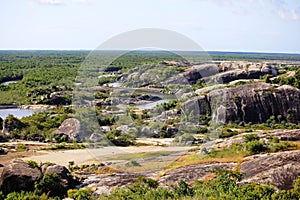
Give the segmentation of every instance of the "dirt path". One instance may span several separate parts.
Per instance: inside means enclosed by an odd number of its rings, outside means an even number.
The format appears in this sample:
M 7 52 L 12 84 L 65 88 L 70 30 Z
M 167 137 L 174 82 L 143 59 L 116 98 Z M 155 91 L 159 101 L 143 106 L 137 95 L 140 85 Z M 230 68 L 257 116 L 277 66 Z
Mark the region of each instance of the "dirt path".
M 27 160 L 33 160 L 39 163 L 42 162 L 51 162 L 67 166 L 70 161 L 74 161 L 76 165 L 84 164 L 92 161 L 97 163 L 103 161 L 105 157 L 112 157 L 115 155 L 130 154 L 147 152 L 168 151 L 187 151 L 193 147 L 188 146 L 186 147 L 178 147 L 174 146 L 170 147 L 145 146 L 136 147 L 135 145 L 130 147 L 106 147 L 94 149 L 66 150 L 68 151 L 54 151 L 50 152 L 44 151 L 45 155 L 31 156 L 22 159 Z

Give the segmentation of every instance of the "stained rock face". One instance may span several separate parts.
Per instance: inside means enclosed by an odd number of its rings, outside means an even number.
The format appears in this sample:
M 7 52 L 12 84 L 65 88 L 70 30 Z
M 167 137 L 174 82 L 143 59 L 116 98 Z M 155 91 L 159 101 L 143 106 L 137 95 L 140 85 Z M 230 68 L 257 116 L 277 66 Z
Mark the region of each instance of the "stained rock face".
M 197 96 L 199 97 L 195 97 L 185 102 L 181 107 L 181 109 L 185 112 L 189 113 L 193 111 L 196 113 L 199 113 L 201 115 L 205 115 L 210 113 L 210 105 L 208 101 L 207 96 Z
M 2 191 L 6 194 L 14 191 L 18 191 L 22 190 L 29 191 L 34 189 L 34 183 L 38 178 L 41 174 L 41 172 L 37 169 L 30 166 L 25 162 L 22 160 L 19 159 L 11 161 L 8 165 L 7 164 L 4 168 L 0 179 L 0 187 Z
M 195 114 L 198 113 L 201 115 L 211 114 L 216 121 L 220 121 L 226 123 L 230 123 L 238 121 L 261 123 L 266 121 L 272 116 L 278 117 L 277 116 L 281 115 L 281 120 L 283 120 L 296 123 L 300 121 L 300 90 L 294 87 L 285 85 L 279 87 L 270 84 L 259 82 L 260 83 L 249 84 L 230 88 L 215 90 L 210 92 L 204 96 L 195 97 L 182 105 L 182 109 L 190 112 L 194 110 Z
M 192 165 L 180 168 L 172 171 L 166 174 L 158 180 L 161 184 L 172 183 L 176 182 L 179 180 L 183 180 L 187 182 L 192 182 L 196 180 L 202 179 L 211 174 L 212 170 L 217 168 L 228 169 L 233 169 L 236 165 L 236 163 L 209 163 L 211 164 L 206 163 L 204 164 L 200 164 Z
M 262 76 L 268 74 L 272 76 L 278 76 L 278 69 L 275 65 L 255 63 L 251 62 L 246 62 L 240 61 L 242 62 L 222 62 L 218 65 L 213 63 L 205 64 L 195 65 L 188 69 L 182 74 L 185 79 L 191 84 L 195 83 L 201 79 L 205 82 L 228 83 L 235 80 L 242 79 L 258 79 Z
M 279 138 L 280 140 L 285 141 L 300 141 L 300 129 L 289 130 L 281 129 L 279 130 L 274 130 L 268 131 L 268 134 L 272 135 L 274 138 L 274 136 Z M 266 135 L 265 137 L 267 137 Z
M 279 87 L 272 85 L 264 83 L 257 83 L 225 89 L 224 93 L 224 97 L 225 101 L 223 104 L 226 108 L 225 113 L 225 123 L 237 121 L 260 123 L 264 122 L 272 116 L 276 116 L 281 115 L 284 120 L 291 122 L 296 122 L 300 121 L 300 90 L 291 86 L 286 85 Z
M 279 189 L 288 189 L 292 188 L 293 182 L 300 174 L 300 162 L 299 164 L 300 156 L 300 151 L 299 150 L 295 151 L 281 152 L 277 153 L 260 155 L 249 157 L 253 159 L 242 163 L 241 166 L 240 172 L 245 174 L 241 183 L 242 184 L 253 182 L 256 182 L 266 184 L 273 184 Z
M 80 121 L 74 118 L 69 118 L 65 120 L 64 120 L 60 127 L 56 130 L 51 133 L 53 135 L 66 135 L 69 139 L 74 140 L 79 140 L 81 139 L 80 134 L 81 128 Z

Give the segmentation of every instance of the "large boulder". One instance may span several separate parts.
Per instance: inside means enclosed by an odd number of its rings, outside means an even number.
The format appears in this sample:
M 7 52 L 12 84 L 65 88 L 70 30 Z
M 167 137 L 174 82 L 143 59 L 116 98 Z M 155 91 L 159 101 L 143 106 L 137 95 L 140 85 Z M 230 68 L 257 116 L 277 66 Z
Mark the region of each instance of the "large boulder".
M 246 122 L 261 123 L 265 122 L 272 116 L 276 117 L 281 115 L 280 120 L 296 123 L 300 121 L 300 90 L 294 87 L 286 85 L 280 86 L 273 85 L 261 82 L 258 82 L 253 84 L 248 84 L 240 86 L 223 89 L 212 90 L 206 95 L 194 97 L 182 104 L 181 109 L 182 113 L 190 113 L 193 111 L 195 115 L 205 115 L 210 114 L 213 118 L 213 120 L 225 123 L 230 123 L 240 121 Z
M 62 182 L 65 187 L 69 186 L 72 182 L 73 180 L 68 169 L 66 167 L 59 165 L 51 165 L 46 168 L 44 173 L 46 174 L 49 173 L 55 174 L 59 175 L 62 181 Z
M 198 96 L 189 100 L 182 104 L 181 109 L 183 112 L 187 114 L 192 112 L 192 110 L 195 114 L 198 113 L 201 115 L 205 115 L 210 113 L 210 105 L 208 101 L 207 96 Z
M 227 83 L 235 80 L 244 79 L 258 79 L 262 76 L 268 74 L 272 76 L 277 76 L 278 74 L 278 70 L 277 66 L 269 64 L 264 64 L 249 62 L 239 61 L 235 61 L 233 62 L 223 62 L 219 65 L 219 69 L 220 73 L 219 73 L 214 76 L 204 78 L 204 81 L 207 82 L 214 81 L 220 83 Z
M 174 182 L 176 182 L 179 180 L 183 180 L 187 182 L 192 182 L 196 180 L 203 179 L 208 176 L 211 175 L 213 170 L 218 168 L 225 169 L 233 169 L 236 165 L 236 163 L 202 163 L 204 164 L 199 164 L 191 165 L 179 168 L 172 171 L 168 172 L 158 180 L 162 184 L 166 184 Z
M 222 115 L 225 123 L 229 123 L 237 121 L 260 123 L 264 122 L 272 116 L 278 117 L 277 116 L 281 115 L 283 120 L 296 123 L 300 121 L 300 90 L 294 87 L 285 85 L 278 87 L 274 85 L 263 83 L 256 83 L 236 87 L 228 88 L 224 90 L 214 91 L 209 93 L 208 96 L 212 110 L 215 109 L 213 105 L 217 104 L 217 102 L 213 103 L 214 100 L 222 97 L 221 101 L 222 102 L 218 101 L 218 108 L 222 105 L 223 109 Z
M 62 124 L 61 124 L 59 128 L 51 133 L 52 136 L 59 135 L 61 136 L 64 135 L 71 140 L 76 140 L 74 141 L 80 140 L 82 139 L 80 134 L 81 130 L 81 125 L 79 120 L 75 118 L 69 118 L 65 120 L 64 120 Z
M 271 184 L 275 185 L 279 189 L 291 189 L 293 185 L 294 180 L 300 175 L 300 162 L 299 164 L 300 156 L 300 150 L 295 150 L 297 151 L 292 151 L 282 152 L 270 154 L 258 155 L 247 158 L 246 159 L 250 161 L 244 161 L 241 165 L 240 172 L 244 174 L 241 184 L 256 182 L 264 184 Z
M 38 178 L 41 174 L 41 172 L 37 169 L 32 167 L 22 160 L 19 159 L 11 161 L 8 165 L 7 164 L 4 168 L 0 179 L 0 187 L 2 191 L 6 194 L 11 192 L 25 190 L 25 191 L 29 191 L 34 189 L 34 183 Z

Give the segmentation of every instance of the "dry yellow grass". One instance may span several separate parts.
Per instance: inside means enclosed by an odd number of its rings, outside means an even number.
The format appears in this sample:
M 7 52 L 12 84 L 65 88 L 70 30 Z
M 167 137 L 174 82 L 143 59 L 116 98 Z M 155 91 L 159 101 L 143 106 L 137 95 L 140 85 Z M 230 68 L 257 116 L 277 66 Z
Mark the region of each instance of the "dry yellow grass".
M 167 173 L 176 169 L 187 166 L 191 165 L 209 163 L 225 163 L 234 162 L 241 163 L 243 160 L 244 155 L 242 154 L 231 155 L 231 156 L 220 158 L 214 158 L 202 157 L 197 154 L 194 152 L 190 152 L 190 153 L 179 158 L 174 162 L 167 167 L 164 171 L 159 173 L 156 178 L 158 179 L 159 178 L 163 176 Z
M 105 166 L 100 169 L 95 170 L 95 173 L 98 174 L 111 174 L 116 172 L 119 171 L 115 169 L 107 166 Z
M 203 177 L 202 180 L 206 181 L 210 180 L 214 180 L 212 179 L 216 178 L 216 174 L 214 173 L 209 173 Z

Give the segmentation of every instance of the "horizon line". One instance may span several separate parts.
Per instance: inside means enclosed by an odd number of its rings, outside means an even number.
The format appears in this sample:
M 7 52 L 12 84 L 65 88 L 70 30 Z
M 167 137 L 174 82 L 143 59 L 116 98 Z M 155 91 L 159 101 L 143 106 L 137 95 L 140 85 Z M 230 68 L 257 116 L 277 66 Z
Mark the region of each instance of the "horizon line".
M 32 48 L 34 49 L 27 48 L 29 49 L 4 49 L 0 48 L 0 51 L 164 51 L 166 50 L 147 49 L 134 50 L 124 49 L 90 49 L 86 48 L 88 49 L 81 48 L 83 49 L 77 48 L 79 49 L 52 49 L 54 48 L 44 49 L 45 48 L 38 49 Z M 167 50 L 165 51 L 170 51 L 193 52 L 209 52 L 232 53 L 249 53 L 254 54 L 252 53 L 265 54 L 293 54 L 300 55 L 300 52 L 284 52 L 274 51 L 270 51 L 248 50 L 210 50 L 204 51 L 206 50 L 201 51 L 197 50 L 180 50 L 176 49 L 178 50 Z

